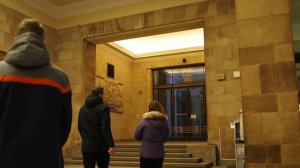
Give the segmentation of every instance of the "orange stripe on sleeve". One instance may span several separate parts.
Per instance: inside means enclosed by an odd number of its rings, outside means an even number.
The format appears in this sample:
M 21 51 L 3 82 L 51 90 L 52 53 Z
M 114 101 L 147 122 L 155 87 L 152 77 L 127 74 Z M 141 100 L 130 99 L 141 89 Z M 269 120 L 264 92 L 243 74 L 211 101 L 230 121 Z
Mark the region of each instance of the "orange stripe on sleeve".
M 59 83 L 48 79 L 42 78 L 22 77 L 24 76 L 5 75 L 4 76 L 0 76 L 0 81 L 3 82 L 14 82 L 30 84 L 41 85 L 45 85 L 49 86 L 54 87 L 60 90 L 60 92 L 65 93 L 66 93 L 72 90 L 71 89 L 70 85 L 64 87 Z

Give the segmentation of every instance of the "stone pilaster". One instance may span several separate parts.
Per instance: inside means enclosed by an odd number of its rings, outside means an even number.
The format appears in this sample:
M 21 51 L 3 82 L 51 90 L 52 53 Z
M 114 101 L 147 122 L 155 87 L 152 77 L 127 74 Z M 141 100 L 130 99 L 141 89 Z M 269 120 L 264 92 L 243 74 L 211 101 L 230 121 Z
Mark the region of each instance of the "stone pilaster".
M 241 107 L 241 93 L 240 78 L 233 78 L 233 72 L 239 70 L 238 44 L 235 5 L 234 0 L 210 0 L 208 6 L 204 24 L 205 42 L 205 54 L 206 76 L 206 86 L 207 106 L 208 142 L 222 145 L 218 147 L 220 152 L 220 159 L 235 159 L 234 134 L 233 129 L 230 128 L 230 123 L 239 119 L 239 115 Z M 218 76 L 223 76 L 226 78 L 222 79 Z
M 246 168 L 269 167 L 286 167 L 291 166 L 300 167 L 300 140 L 298 103 L 295 65 L 292 48 L 292 34 L 289 11 L 289 0 L 255 0 L 251 1 L 243 0 L 235 0 L 236 4 L 239 45 L 239 56 L 241 71 L 242 101 L 242 105 L 244 113 L 245 128 L 246 158 Z

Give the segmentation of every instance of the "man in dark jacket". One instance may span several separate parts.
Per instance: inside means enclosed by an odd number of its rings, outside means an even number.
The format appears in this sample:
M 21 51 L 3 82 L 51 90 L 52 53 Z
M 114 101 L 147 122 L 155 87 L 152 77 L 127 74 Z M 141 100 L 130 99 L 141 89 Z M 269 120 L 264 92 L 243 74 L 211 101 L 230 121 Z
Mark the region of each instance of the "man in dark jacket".
M 44 42 L 44 30 L 41 24 L 37 21 L 33 19 L 25 19 L 20 24 L 18 28 L 17 36 L 11 48 L 6 55 L 5 60 L 0 62 L 0 168 L 18 168 L 22 167 L 27 168 L 58 168 L 63 166 L 61 149 L 68 137 L 70 131 L 72 118 L 71 90 L 67 75 L 58 68 L 49 62 L 49 56 Z
M 81 108 L 79 113 L 78 124 L 78 129 L 80 133 L 82 140 L 82 146 L 81 150 L 83 155 L 84 168 L 95 168 L 96 161 L 99 168 L 108 168 L 110 157 L 110 155 L 114 153 L 113 149 L 114 145 L 114 141 L 112 136 L 110 124 L 110 111 L 108 107 L 104 103 L 102 98 L 103 94 L 103 88 L 98 87 L 93 89 L 91 94 L 86 99 L 85 104 Z

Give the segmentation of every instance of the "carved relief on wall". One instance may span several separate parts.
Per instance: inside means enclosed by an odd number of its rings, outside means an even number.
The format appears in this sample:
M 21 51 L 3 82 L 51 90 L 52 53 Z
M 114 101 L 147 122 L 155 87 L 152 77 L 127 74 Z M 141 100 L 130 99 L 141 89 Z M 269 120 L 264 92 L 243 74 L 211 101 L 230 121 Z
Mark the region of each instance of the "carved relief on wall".
M 107 106 L 108 105 L 110 107 L 110 111 L 113 112 L 117 112 L 122 113 L 123 111 L 123 96 L 122 89 L 123 85 L 122 84 L 111 81 L 106 80 L 100 77 L 97 83 L 104 88 L 104 97 L 103 99 Z
M 0 61 L 3 60 L 6 54 L 6 52 L 0 50 Z

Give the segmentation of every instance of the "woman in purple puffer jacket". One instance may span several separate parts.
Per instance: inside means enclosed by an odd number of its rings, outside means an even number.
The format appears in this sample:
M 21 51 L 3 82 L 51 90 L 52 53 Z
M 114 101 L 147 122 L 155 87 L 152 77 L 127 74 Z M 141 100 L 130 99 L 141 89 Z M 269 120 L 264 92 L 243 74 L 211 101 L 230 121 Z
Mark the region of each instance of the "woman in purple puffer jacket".
M 135 140 L 141 140 L 140 159 L 140 168 L 162 168 L 164 157 L 164 143 L 167 139 L 169 134 L 169 129 L 167 123 L 167 117 L 164 109 L 161 104 L 157 101 L 152 101 L 149 105 L 149 112 L 143 113 L 143 119 L 139 123 L 136 129 L 135 134 Z

